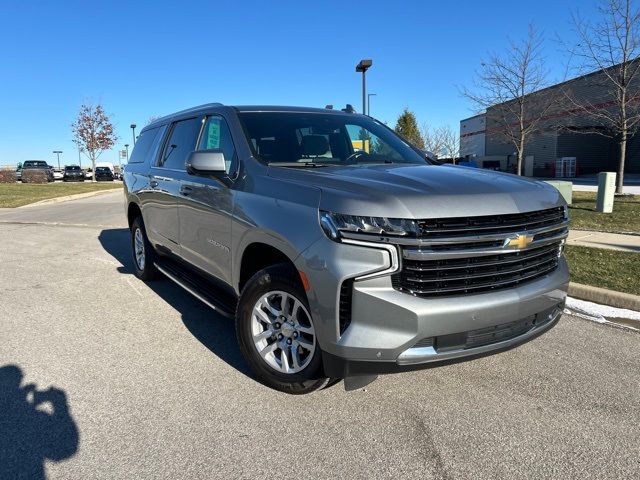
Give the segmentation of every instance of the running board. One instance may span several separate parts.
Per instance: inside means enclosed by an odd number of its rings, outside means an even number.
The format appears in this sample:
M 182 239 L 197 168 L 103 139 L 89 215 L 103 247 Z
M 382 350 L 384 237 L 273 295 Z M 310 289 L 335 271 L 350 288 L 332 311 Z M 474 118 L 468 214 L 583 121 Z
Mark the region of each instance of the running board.
M 172 261 L 162 261 L 154 262 L 156 268 L 169 279 L 214 310 L 225 317 L 230 318 L 235 318 L 235 313 L 234 308 L 227 302 L 222 301 L 213 295 L 211 291 L 215 291 L 215 287 L 209 282 L 197 274 L 193 273 Z M 202 284 L 207 288 L 201 288 Z M 219 296 L 223 297 L 226 295 L 222 294 Z

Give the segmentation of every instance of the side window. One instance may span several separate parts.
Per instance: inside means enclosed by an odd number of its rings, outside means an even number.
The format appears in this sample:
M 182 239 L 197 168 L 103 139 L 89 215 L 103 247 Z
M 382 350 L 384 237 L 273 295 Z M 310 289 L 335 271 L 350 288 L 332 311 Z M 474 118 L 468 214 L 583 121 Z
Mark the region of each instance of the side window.
M 233 163 L 235 159 L 235 149 L 229 128 L 224 118 L 217 116 L 209 116 L 206 121 L 198 148 L 198 150 L 203 150 L 218 149 L 223 151 L 225 157 L 226 169 L 227 175 L 231 171 Z
M 201 118 L 192 118 L 174 123 L 171 133 L 164 147 L 159 166 L 166 168 L 180 170 L 184 170 L 187 157 L 190 152 L 194 150 L 201 125 Z
M 135 144 L 128 162 L 131 163 L 143 163 L 147 160 L 161 128 L 158 127 L 153 129 L 145 130 L 141 132 Z

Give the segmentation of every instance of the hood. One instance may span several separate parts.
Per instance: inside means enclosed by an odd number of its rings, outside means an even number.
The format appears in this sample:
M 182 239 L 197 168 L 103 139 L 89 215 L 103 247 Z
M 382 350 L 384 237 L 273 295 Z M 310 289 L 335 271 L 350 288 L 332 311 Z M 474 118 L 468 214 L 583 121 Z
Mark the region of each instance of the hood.
M 380 165 L 345 167 L 322 167 L 314 169 L 303 169 L 280 167 L 269 167 L 269 176 L 312 186 L 321 189 L 320 209 L 345 214 L 399 218 L 434 218 L 518 213 L 545 209 L 564 204 L 563 198 L 555 188 L 545 183 L 508 174 L 474 168 L 443 165 L 386 164 Z

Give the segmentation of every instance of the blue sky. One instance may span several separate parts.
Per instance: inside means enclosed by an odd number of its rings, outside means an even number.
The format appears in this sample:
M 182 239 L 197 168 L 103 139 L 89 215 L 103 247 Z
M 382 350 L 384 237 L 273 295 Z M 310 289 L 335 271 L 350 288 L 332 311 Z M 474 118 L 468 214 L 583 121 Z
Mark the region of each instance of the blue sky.
M 352 104 L 361 110 L 361 77 L 353 70 L 359 58 L 373 58 L 374 65 L 367 75 L 369 92 L 378 94 L 371 99 L 371 114 L 393 126 L 400 111 L 407 106 L 415 112 L 419 122 L 457 127 L 460 119 L 472 115 L 469 103 L 458 94 L 458 86 L 468 84 L 487 51 L 501 51 L 508 38 L 523 38 L 530 21 L 547 35 L 546 55 L 552 79 L 561 80 L 564 74 L 564 56 L 554 38 L 558 35 L 571 42 L 570 15 L 577 7 L 589 18 L 595 0 L 538 0 L 534 2 L 494 1 L 268 1 L 137 1 L 133 2 L 29 1 L 2 1 L 0 11 L 0 165 L 31 159 L 44 159 L 55 165 L 53 150 L 63 150 L 61 163 L 77 163 L 78 156 L 69 127 L 83 102 L 102 102 L 114 122 L 120 139 L 113 151 L 104 153 L 100 160 L 116 162 L 116 150 L 131 142 L 130 123 L 145 125 L 150 117 L 217 100 L 227 104 L 274 104 L 316 106 Z

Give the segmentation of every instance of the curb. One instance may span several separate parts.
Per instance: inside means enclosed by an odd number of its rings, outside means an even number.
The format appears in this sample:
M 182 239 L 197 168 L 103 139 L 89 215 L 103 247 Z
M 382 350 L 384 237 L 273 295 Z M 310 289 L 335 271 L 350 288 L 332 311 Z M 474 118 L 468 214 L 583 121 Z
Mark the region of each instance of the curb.
M 571 297 L 613 307 L 637 311 L 640 311 L 640 296 L 630 294 L 576 283 L 570 282 L 569 284 L 568 293 Z
M 614 231 L 600 231 L 590 230 L 575 228 L 570 228 L 570 231 L 583 232 L 593 233 L 598 234 L 614 234 L 619 235 L 636 236 L 640 236 L 640 232 L 636 232 Z
M 51 198 L 28 204 L 18 207 L 18 209 L 57 203 L 73 200 L 92 197 L 108 193 L 122 191 L 116 187 L 112 189 L 108 189 L 65 196 Z

